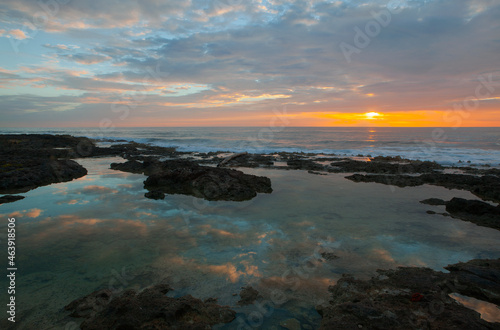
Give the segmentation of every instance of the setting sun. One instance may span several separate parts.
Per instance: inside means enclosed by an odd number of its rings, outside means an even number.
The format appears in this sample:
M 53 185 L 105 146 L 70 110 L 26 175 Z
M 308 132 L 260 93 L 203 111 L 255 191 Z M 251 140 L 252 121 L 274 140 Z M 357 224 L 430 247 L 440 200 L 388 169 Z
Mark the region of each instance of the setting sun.
M 376 119 L 378 117 L 383 116 L 379 113 L 375 112 L 368 112 L 363 115 L 367 118 L 365 119 Z

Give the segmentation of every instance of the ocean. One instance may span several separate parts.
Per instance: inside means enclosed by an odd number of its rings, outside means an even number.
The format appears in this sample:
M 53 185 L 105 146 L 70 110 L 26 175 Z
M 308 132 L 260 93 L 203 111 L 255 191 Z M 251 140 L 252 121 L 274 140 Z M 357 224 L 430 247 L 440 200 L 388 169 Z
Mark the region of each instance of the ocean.
M 402 156 L 409 159 L 431 160 L 446 165 L 460 165 L 469 162 L 480 165 L 500 166 L 500 128 L 388 128 L 288 127 L 218 127 L 208 128 L 204 127 L 124 128 L 103 129 L 93 128 L 0 128 L 0 133 L 32 133 L 69 134 L 77 136 L 84 136 L 105 141 L 112 140 L 120 140 L 133 141 L 167 147 L 175 147 L 180 151 L 191 151 L 202 152 L 219 151 L 261 153 L 296 152 L 353 156 Z
M 356 183 L 345 179 L 346 173 L 311 174 L 306 171 L 259 168 L 237 168 L 245 173 L 269 177 L 274 191 L 244 202 L 208 201 L 186 195 L 167 195 L 163 201 L 145 198 L 144 175 L 111 170 L 110 163 L 126 161 L 118 156 L 76 159 L 89 173 L 76 180 L 40 187 L 23 194 L 24 199 L 0 206 L 1 231 L 0 240 L 5 247 L 7 218 L 16 218 L 17 281 L 16 286 L 17 321 L 15 326 L 0 320 L 1 329 L 78 329 L 82 319 L 71 318 L 63 306 L 96 290 L 106 288 L 119 295 L 127 289 L 139 290 L 161 281 L 169 283 L 174 289 L 169 295 L 176 297 L 188 294 L 201 299 L 216 297 L 220 305 L 229 305 L 237 311 L 237 320 L 219 329 L 234 329 L 245 323 L 261 329 L 279 328 L 283 320 L 294 319 L 305 329 L 317 329 L 322 320 L 315 307 L 330 300 L 328 288 L 346 273 L 364 279 L 377 275 L 376 269 L 394 269 L 400 266 L 426 267 L 445 272 L 444 266 L 463 261 L 500 257 L 500 231 L 442 215 L 446 207 L 421 204 L 422 200 L 429 198 L 448 200 L 452 198 L 478 199 L 472 192 L 429 185 L 402 188 L 373 183 Z M 373 128 L 287 128 L 274 131 L 270 128 L 122 128 L 105 132 L 95 129 L 2 129 L 1 133 L 36 133 L 69 134 L 99 139 L 101 144 L 108 144 L 110 139 L 142 142 L 177 148 L 184 151 L 242 151 L 271 153 L 285 151 L 354 155 L 400 155 L 404 157 L 433 160 L 456 165 L 459 161 L 498 166 L 500 159 L 500 128 L 423 129 Z M 262 296 L 258 303 L 245 306 L 237 306 L 241 286 L 253 286 Z M 329 251 L 337 257 L 331 260 L 321 259 L 320 251 Z M 3 248 L 0 257 L 7 261 L 7 248 Z M 0 282 L 1 287 L 7 285 L 5 277 Z

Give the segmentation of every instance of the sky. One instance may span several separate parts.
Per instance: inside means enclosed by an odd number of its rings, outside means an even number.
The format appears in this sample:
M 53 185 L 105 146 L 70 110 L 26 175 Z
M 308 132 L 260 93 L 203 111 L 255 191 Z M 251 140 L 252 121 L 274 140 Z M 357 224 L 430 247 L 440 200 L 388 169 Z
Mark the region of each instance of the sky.
M 429 126 L 435 127 L 500 126 L 500 0 L 382 0 L 378 1 L 268 0 L 194 0 L 174 1 L 152 0 L 3 0 L 0 4 L 0 127 L 95 127 L 178 126 L 270 126 L 279 119 L 291 126 Z

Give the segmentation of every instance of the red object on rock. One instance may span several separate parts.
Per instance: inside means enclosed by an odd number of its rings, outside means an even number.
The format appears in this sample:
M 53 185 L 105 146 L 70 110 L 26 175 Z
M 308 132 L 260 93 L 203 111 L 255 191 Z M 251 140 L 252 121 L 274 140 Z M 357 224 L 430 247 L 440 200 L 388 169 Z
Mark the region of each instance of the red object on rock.
M 411 297 L 410 301 L 411 300 L 413 302 L 418 302 L 422 300 L 424 296 L 422 294 L 418 293 L 414 293 Z

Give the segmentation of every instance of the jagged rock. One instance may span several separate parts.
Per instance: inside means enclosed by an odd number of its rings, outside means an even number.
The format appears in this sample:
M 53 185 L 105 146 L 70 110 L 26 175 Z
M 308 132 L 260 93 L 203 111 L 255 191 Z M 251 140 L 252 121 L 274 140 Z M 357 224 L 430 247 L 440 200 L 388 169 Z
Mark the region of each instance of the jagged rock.
M 378 173 L 392 174 L 413 173 L 431 173 L 444 168 L 435 162 L 415 160 L 417 161 L 404 160 L 400 158 L 392 158 L 376 157 L 369 161 L 364 161 L 352 160 L 350 159 L 331 163 L 332 168 L 329 169 L 329 172 L 355 172 Z M 394 163 L 391 161 L 397 161 Z M 402 164 L 401 161 L 405 161 Z
M 158 200 L 163 199 L 165 198 L 165 194 L 163 192 L 159 191 L 150 191 L 144 194 L 146 198 Z
M 0 204 L 9 203 L 17 201 L 25 198 L 24 196 L 14 195 L 7 195 L 0 197 Z
M 500 177 L 490 175 L 478 176 L 462 174 L 425 173 L 419 176 L 401 175 L 378 175 L 376 174 L 370 175 L 354 174 L 345 178 L 355 182 L 373 182 L 402 187 L 413 186 L 417 186 L 425 184 L 440 186 L 450 189 L 457 189 L 466 190 L 471 192 L 482 199 L 489 200 L 496 202 L 500 202 Z
M 460 294 L 496 304 L 496 305 L 500 305 L 500 259 L 477 259 L 464 263 L 458 263 L 444 267 L 450 272 L 449 277 L 453 278 L 453 283 L 459 290 Z
M 121 164 L 113 164 L 110 166 L 114 169 L 150 175 L 144 183 L 144 187 L 151 191 L 161 192 L 169 194 L 181 194 L 190 195 L 211 200 L 220 200 L 241 201 L 250 199 L 254 197 L 259 193 L 272 193 L 271 182 L 269 178 L 246 174 L 240 171 L 224 168 L 201 166 L 192 161 L 180 160 L 168 160 L 163 162 L 152 161 L 140 163 L 136 161 L 131 161 Z
M 447 202 L 441 199 L 435 198 L 430 198 L 428 199 L 427 199 L 420 201 L 420 203 L 430 205 L 446 205 Z
M 66 311 L 73 311 L 69 316 L 80 318 L 93 318 L 96 314 L 104 309 L 110 301 L 112 296 L 112 291 L 108 289 L 103 289 L 94 292 L 84 297 L 75 300 L 71 302 L 71 303 L 64 307 Z
M 281 322 L 280 321 L 280 326 L 286 329 L 291 330 L 302 330 L 301 325 L 299 321 L 296 319 L 292 318 L 290 319 L 285 320 Z
M 295 158 L 293 159 L 289 159 L 287 162 L 287 166 L 291 169 L 299 170 L 318 171 L 325 170 L 325 166 L 319 164 L 312 160 L 306 159 L 301 159 Z
M 460 198 L 453 198 L 452 200 L 446 203 L 446 211 L 450 213 L 454 217 L 475 223 L 479 225 L 494 228 L 500 230 L 500 205 L 494 206 L 484 202 L 476 200 L 468 200 Z
M 259 292 L 250 286 L 245 286 L 247 287 L 243 287 L 239 294 L 241 299 L 239 300 L 237 304 L 240 305 L 248 305 L 254 303 L 255 300 L 260 296 Z
M 329 252 L 323 252 L 319 255 L 322 255 L 320 256 L 326 260 L 330 261 L 339 259 L 341 257 L 339 257 L 333 253 Z
M 92 330 L 109 329 L 113 330 L 126 329 L 206 329 L 220 323 L 228 323 L 234 320 L 236 313 L 228 307 L 217 305 L 215 299 L 208 299 L 204 302 L 189 295 L 177 298 L 166 297 L 166 293 L 172 289 L 166 284 L 159 284 L 139 292 L 128 290 L 110 300 L 109 292 L 105 290 L 100 290 L 82 298 L 76 300 L 65 307 L 66 310 L 73 311 L 72 316 L 85 318 L 81 325 L 82 330 Z
M 356 329 L 360 328 L 377 329 L 500 329 L 500 323 L 489 323 L 481 319 L 479 314 L 459 304 L 447 294 L 454 292 L 465 295 L 480 297 L 491 302 L 497 301 L 500 284 L 498 273 L 500 269 L 500 260 L 478 260 L 467 263 L 448 266 L 450 274 L 440 273 L 427 268 L 400 267 L 396 270 L 378 271 L 380 275 L 366 281 L 358 280 L 351 276 L 345 276 L 340 279 L 335 286 L 328 287 L 333 296 L 328 305 L 317 306 L 317 310 L 322 317 L 321 329 Z M 483 294 L 495 289 L 495 296 Z M 470 272 L 474 273 L 475 279 L 470 277 Z
M 33 159 L 17 159 L 14 165 L 9 162 L 8 170 L 0 172 L 0 193 L 15 193 L 28 191 L 37 187 L 54 183 L 70 181 L 74 179 L 79 178 L 87 174 L 87 170 L 73 160 L 54 160 L 39 158 Z

